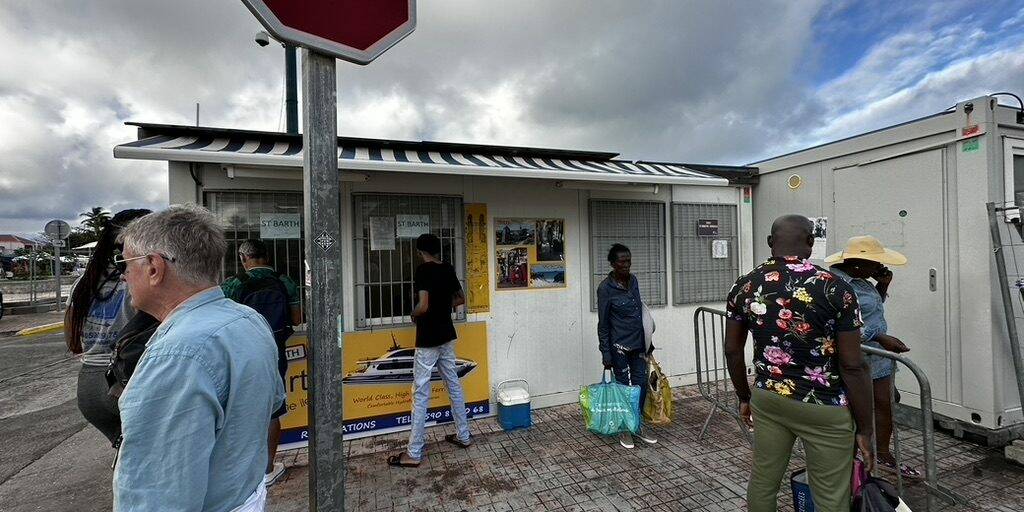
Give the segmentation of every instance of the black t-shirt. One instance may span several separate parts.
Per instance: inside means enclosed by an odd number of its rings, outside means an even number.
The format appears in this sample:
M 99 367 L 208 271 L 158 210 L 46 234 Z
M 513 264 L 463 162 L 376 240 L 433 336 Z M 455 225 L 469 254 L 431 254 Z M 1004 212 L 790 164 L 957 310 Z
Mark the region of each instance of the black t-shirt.
M 417 267 L 414 278 L 414 287 L 417 299 L 420 291 L 428 291 L 428 309 L 426 313 L 416 319 L 416 347 L 435 347 L 456 339 L 456 333 L 451 316 L 452 309 L 451 302 L 456 293 L 460 291 L 461 287 L 453 267 L 446 263 L 438 263 L 426 262 Z

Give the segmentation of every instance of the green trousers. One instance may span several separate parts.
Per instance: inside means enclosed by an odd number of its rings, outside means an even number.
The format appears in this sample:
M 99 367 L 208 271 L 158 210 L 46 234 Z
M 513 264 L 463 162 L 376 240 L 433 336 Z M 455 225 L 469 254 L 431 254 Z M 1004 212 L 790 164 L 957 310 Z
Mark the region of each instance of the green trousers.
M 751 406 L 754 424 L 754 465 L 747 492 L 749 512 L 775 512 L 777 508 L 777 495 L 783 479 L 789 484 L 786 472 L 795 440 L 800 437 L 805 449 L 808 479 L 817 512 L 846 512 L 850 510 L 851 481 L 855 439 L 855 424 L 847 408 L 806 403 L 781 396 L 773 392 L 755 388 L 752 392 Z

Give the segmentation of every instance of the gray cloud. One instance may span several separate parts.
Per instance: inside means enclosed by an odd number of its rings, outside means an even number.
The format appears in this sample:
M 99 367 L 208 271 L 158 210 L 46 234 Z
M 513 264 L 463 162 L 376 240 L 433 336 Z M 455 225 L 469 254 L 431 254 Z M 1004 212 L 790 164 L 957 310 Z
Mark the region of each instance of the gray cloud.
M 921 21 L 882 38 L 846 72 L 823 84 L 813 83 L 805 70 L 829 58 L 817 42 L 847 5 L 814 1 L 722 2 L 521 1 L 496 3 L 465 0 L 419 2 L 417 31 L 368 67 L 338 62 L 340 133 L 357 136 L 543 146 L 618 151 L 628 158 L 729 163 L 741 163 L 940 110 L 957 100 L 996 89 L 1024 90 L 1021 38 L 1012 36 L 1022 23 L 1009 12 L 1003 34 L 988 33 L 977 20 L 942 20 L 939 8 L 921 8 Z M 195 102 L 202 103 L 202 125 L 271 130 L 282 128 L 283 55 L 279 47 L 258 48 L 251 40 L 259 25 L 239 0 L 183 0 L 176 2 L 113 0 L 98 2 L 17 0 L 0 5 L 0 172 L 0 231 L 37 231 L 48 218 L 73 219 L 95 204 L 115 209 L 138 206 L 159 207 L 167 201 L 165 164 L 112 159 L 111 148 L 136 136 L 125 120 L 192 124 Z

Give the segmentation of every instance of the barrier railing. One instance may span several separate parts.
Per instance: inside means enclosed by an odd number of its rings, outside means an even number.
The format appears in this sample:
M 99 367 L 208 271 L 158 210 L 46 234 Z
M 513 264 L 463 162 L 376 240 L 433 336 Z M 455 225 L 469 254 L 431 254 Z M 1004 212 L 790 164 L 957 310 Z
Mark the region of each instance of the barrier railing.
M 723 311 L 700 306 L 694 313 L 694 324 L 698 389 L 702 397 L 711 403 L 711 409 L 698 438 L 703 439 L 715 414 L 720 411 L 732 417 L 739 425 L 748 442 L 752 437 L 739 415 L 739 402 L 728 374 L 724 348 L 726 315 Z M 916 378 L 920 388 L 923 449 L 925 472 L 926 510 L 933 510 L 935 496 L 951 504 L 966 502 L 939 484 L 934 445 L 934 425 L 930 382 L 922 369 L 909 359 L 895 353 L 863 345 L 861 352 L 891 359 L 909 369 Z M 897 485 L 902 495 L 903 479 L 898 469 L 901 463 L 899 436 L 897 426 L 893 424 L 895 454 L 897 471 Z
M 934 424 L 930 383 L 922 369 L 911 360 L 895 353 L 872 347 L 862 345 L 861 349 L 863 353 L 891 359 L 909 369 L 915 377 L 919 387 L 923 451 L 925 470 L 926 510 L 934 510 L 934 500 L 936 496 L 951 504 L 964 503 L 963 499 L 957 497 L 954 493 L 943 487 L 938 483 L 938 472 L 935 458 L 934 435 Z M 899 437 L 895 421 L 893 426 L 897 481 L 897 487 L 902 495 L 903 481 L 900 469 L 901 461 Z M 890 387 L 894 395 L 895 385 Z M 895 399 L 890 401 L 895 405 Z
M 701 396 L 711 404 L 711 409 L 704 423 L 698 439 L 703 439 L 716 412 L 722 412 L 734 418 L 747 440 L 752 442 L 752 436 L 739 415 L 739 402 L 730 379 L 725 358 L 724 336 L 726 314 L 722 311 L 705 307 L 698 307 L 694 314 L 694 324 L 696 355 L 696 368 L 698 387 Z

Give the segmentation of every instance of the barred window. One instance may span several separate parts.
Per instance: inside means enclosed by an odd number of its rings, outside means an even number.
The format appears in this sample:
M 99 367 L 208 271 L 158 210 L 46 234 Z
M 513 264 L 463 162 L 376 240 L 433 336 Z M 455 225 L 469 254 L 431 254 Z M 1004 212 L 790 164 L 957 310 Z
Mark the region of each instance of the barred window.
M 650 306 L 666 305 L 665 228 L 665 204 L 660 202 L 590 200 L 591 271 L 591 311 L 597 311 L 596 288 L 611 270 L 606 255 L 613 244 L 618 243 L 625 245 L 630 249 L 632 257 L 631 273 L 637 277 L 642 300 Z
M 682 304 L 723 301 L 739 274 L 737 209 L 734 204 L 672 203 L 672 214 L 673 304 Z M 699 223 L 705 227 L 698 228 Z
M 288 275 L 303 290 L 305 281 L 303 265 L 305 248 L 303 243 L 301 223 L 303 198 L 301 193 L 289 192 L 248 192 L 206 191 L 204 195 L 204 206 L 220 219 L 224 226 L 228 247 L 222 267 L 222 278 L 226 279 L 244 271 L 238 256 L 238 247 L 248 238 L 261 239 L 260 226 L 261 214 L 291 214 L 299 216 L 300 228 L 297 238 L 263 239 L 269 251 L 269 264 L 279 272 Z M 300 292 L 300 297 L 304 304 L 305 294 Z
M 415 269 L 422 261 L 415 250 L 416 229 L 427 230 L 440 238 L 442 243 L 442 260 L 453 265 L 465 290 L 465 272 L 463 206 L 462 199 L 458 197 L 390 194 L 355 194 L 354 200 L 355 284 L 355 316 L 357 329 L 411 323 L 410 314 L 415 304 L 414 277 Z M 457 320 L 465 320 L 464 308 L 460 308 L 453 318 Z M 418 223 L 419 228 L 403 227 L 410 222 Z

